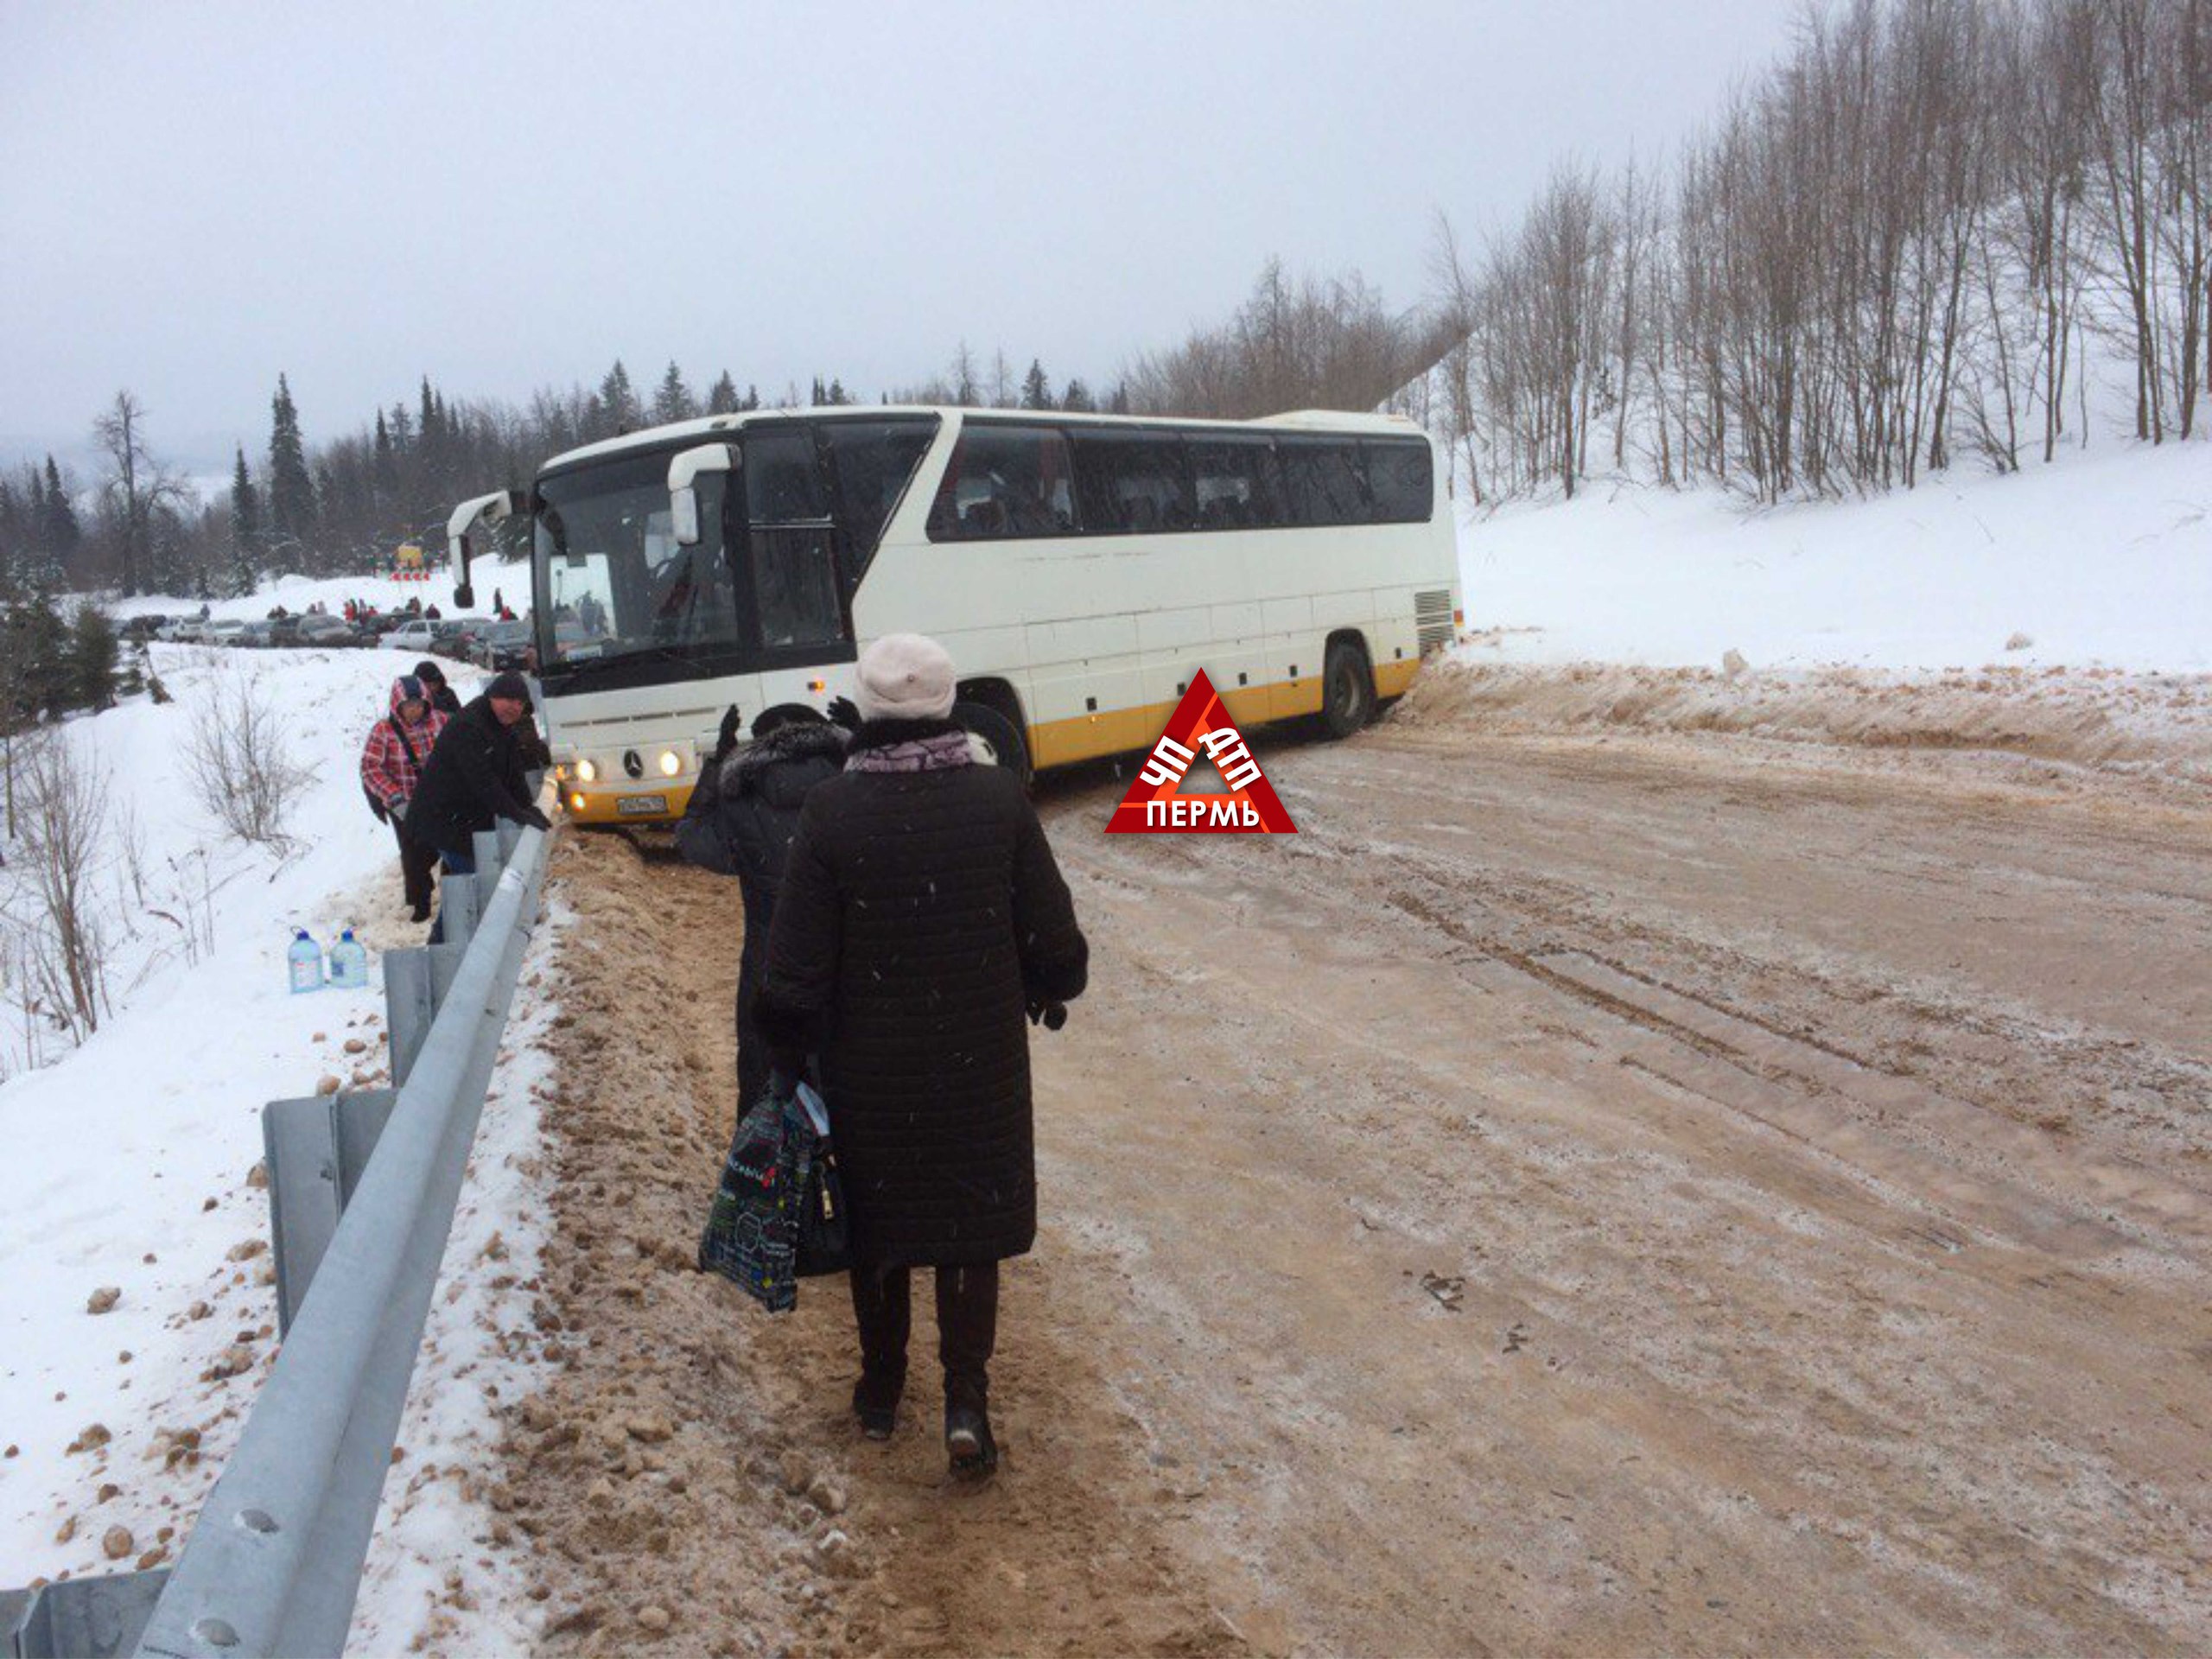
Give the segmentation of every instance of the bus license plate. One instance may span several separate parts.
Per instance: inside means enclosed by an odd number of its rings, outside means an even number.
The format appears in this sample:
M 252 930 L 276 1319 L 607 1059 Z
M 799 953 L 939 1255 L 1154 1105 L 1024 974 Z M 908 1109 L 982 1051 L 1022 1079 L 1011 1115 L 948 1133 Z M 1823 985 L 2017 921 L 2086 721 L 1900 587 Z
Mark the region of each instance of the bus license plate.
M 666 798 L 661 794 L 619 798 L 616 803 L 618 816 L 642 816 L 665 815 L 667 809 Z

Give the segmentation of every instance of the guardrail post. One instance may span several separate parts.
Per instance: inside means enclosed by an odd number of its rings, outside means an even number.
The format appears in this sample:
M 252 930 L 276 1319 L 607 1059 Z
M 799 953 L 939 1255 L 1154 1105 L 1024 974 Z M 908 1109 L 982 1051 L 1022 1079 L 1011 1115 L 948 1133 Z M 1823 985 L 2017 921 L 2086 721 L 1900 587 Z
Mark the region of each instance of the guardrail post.
M 288 1332 L 305 1298 L 332 1236 L 397 1100 L 396 1091 L 385 1089 L 273 1102 L 263 1109 L 280 1336 Z
M 387 1031 L 393 1087 L 404 1084 L 465 954 L 464 945 L 456 943 L 386 951 L 383 958 L 387 1004 Z
M 473 849 L 480 890 L 487 892 L 496 882 L 505 863 L 505 855 L 500 836 L 496 829 L 490 830 L 474 832 Z
M 473 935 L 481 916 L 485 895 L 490 890 L 487 882 L 475 875 L 448 874 L 442 879 L 439 887 L 439 925 L 442 944 L 464 948 Z
M 8 1643 L 3 1651 L 16 1659 L 110 1659 L 136 1649 L 170 1573 L 168 1568 L 154 1568 L 130 1573 L 71 1580 L 0 1596 L 0 1637 Z

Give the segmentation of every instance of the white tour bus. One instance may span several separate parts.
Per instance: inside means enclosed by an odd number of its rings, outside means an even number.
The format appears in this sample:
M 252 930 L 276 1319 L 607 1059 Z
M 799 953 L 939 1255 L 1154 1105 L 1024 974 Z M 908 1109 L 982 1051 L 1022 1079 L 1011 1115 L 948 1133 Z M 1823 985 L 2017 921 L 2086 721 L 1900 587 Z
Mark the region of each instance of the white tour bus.
M 1204 670 L 1240 727 L 1313 714 L 1342 736 L 1405 689 L 1425 655 L 1452 641 L 1459 619 L 1455 537 L 1441 473 L 1426 433 L 1402 417 L 1304 412 L 1241 423 L 948 408 L 853 407 L 751 412 L 671 424 L 578 448 L 545 463 L 527 500 L 509 491 L 461 504 L 449 526 L 464 607 L 475 524 L 526 510 L 533 518 L 533 611 L 544 719 L 567 810 L 583 823 L 667 822 L 681 816 L 724 711 L 734 704 L 746 723 L 767 706 L 849 696 L 858 649 L 888 632 L 925 632 L 947 646 L 962 676 L 956 716 L 1019 772 L 1151 747 L 1196 671 Z

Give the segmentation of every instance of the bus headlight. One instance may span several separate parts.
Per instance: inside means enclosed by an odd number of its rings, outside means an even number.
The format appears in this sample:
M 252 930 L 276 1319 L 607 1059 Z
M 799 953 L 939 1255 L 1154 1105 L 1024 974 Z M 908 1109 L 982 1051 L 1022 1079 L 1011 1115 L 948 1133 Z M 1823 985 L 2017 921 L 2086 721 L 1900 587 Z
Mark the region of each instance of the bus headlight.
M 598 770 L 594 763 L 589 759 L 582 759 L 575 765 L 575 774 L 580 781 L 588 784 L 597 781 Z
M 663 775 L 672 778 L 679 774 L 683 769 L 682 760 L 674 750 L 664 750 L 658 758 L 658 767 Z
M 580 814 L 587 808 L 587 798 L 581 792 L 575 792 L 569 797 L 569 804 L 571 810 Z

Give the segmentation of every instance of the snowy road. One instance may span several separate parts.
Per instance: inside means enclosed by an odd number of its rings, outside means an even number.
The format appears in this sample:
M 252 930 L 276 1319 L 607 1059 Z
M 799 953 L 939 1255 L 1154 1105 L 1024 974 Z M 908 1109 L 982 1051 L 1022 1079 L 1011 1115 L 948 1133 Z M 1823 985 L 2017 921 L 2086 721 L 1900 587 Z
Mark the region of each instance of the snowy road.
M 581 921 L 562 949 L 556 1211 L 541 1319 L 570 1344 L 560 1381 L 518 1415 L 505 1497 L 537 1546 L 552 1650 L 625 1652 L 668 1617 L 662 1651 L 750 1651 L 787 1639 L 857 1651 L 1059 1653 L 2201 1652 L 2212 1644 L 2211 1078 L 2212 810 L 2099 785 L 2041 792 L 1953 756 L 1818 755 L 1725 738 L 1487 739 L 1465 728 L 1389 726 L 1344 746 L 1273 745 L 1262 756 L 1301 831 L 1292 839 L 1103 836 L 1116 785 L 1100 775 L 1048 785 L 1044 807 L 1094 947 L 1094 990 L 1037 1050 L 1045 1238 L 1010 1274 L 996 1391 L 1008 1469 L 980 1495 L 944 1489 L 926 1365 L 889 1448 L 861 1444 L 846 1424 L 848 1312 L 833 1286 L 775 1324 L 688 1268 L 696 1217 L 728 1126 L 736 899 L 731 887 L 602 840 L 565 846 L 557 874 Z M 611 1052 L 642 1086 L 603 1088 Z

